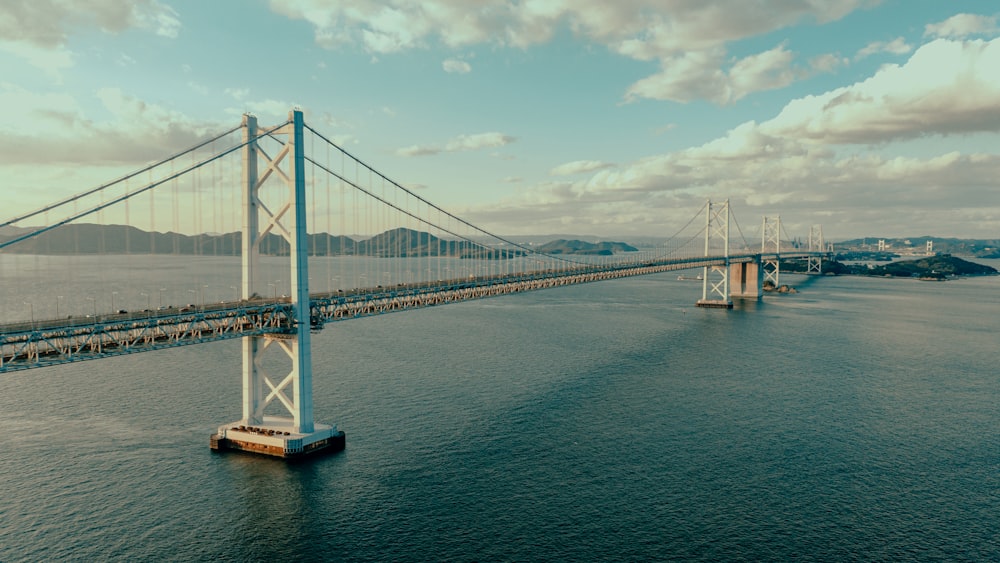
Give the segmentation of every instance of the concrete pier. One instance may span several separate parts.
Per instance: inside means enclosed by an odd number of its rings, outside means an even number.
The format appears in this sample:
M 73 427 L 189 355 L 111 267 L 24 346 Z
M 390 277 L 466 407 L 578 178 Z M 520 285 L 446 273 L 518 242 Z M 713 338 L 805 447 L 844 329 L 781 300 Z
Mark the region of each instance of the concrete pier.
M 262 424 L 255 426 L 245 426 L 239 421 L 220 427 L 217 433 L 211 436 L 210 446 L 213 451 L 233 450 L 249 452 L 283 458 L 299 458 L 321 453 L 334 453 L 344 450 L 346 441 L 345 434 L 334 425 L 315 423 L 313 432 L 307 433 L 294 432 L 294 421 L 290 418 L 265 416 Z
M 718 300 L 701 299 L 696 302 L 696 307 L 707 308 L 719 308 L 732 309 L 733 305 L 732 301 Z
M 763 269 L 759 262 L 744 262 L 730 264 L 730 295 L 733 297 L 756 299 L 761 299 L 763 291 Z

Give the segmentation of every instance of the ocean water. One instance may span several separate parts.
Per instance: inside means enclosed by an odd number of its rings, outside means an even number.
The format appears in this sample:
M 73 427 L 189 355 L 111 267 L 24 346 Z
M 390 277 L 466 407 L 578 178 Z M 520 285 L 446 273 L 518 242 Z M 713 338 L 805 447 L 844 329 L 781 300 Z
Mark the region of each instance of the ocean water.
M 695 309 L 701 284 L 676 280 L 676 273 L 560 288 L 332 324 L 313 336 L 316 420 L 336 424 L 348 434 L 346 452 L 300 463 L 208 450 L 213 429 L 240 417 L 239 343 L 234 341 L 0 375 L 0 562 L 25 561 L 997 561 L 1000 549 L 1000 276 L 938 283 L 864 278 L 783 276 L 800 293 L 737 303 L 733 311 Z

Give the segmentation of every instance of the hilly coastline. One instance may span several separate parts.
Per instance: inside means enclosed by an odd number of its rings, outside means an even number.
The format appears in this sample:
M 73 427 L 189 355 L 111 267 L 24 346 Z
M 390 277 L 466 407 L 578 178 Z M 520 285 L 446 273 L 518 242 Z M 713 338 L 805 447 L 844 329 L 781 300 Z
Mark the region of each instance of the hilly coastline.
M 241 253 L 242 233 L 188 235 L 172 232 L 152 232 L 122 225 L 71 224 L 45 233 L 6 248 L 5 252 L 23 254 L 163 254 L 237 256 Z M 486 246 L 463 240 L 449 240 L 411 229 L 397 228 L 366 239 L 341 235 L 313 234 L 308 235 L 308 253 L 315 256 L 361 256 L 394 257 L 441 256 L 482 259 L 507 259 L 526 254 L 521 248 Z M 621 252 L 635 252 L 636 248 L 621 242 L 590 242 L 560 239 L 534 247 L 540 253 L 571 255 L 609 255 Z M 289 245 L 282 237 L 269 233 L 262 238 L 260 250 L 263 255 L 284 256 L 289 254 Z M 7 227 L 0 235 L 0 243 L 31 231 Z
M 832 275 L 855 275 L 900 278 L 915 278 L 929 280 L 945 280 L 951 278 L 970 276 L 997 275 L 998 271 L 993 267 L 976 263 L 948 254 L 943 254 L 911 260 L 902 260 L 877 264 L 865 263 L 853 263 L 849 264 L 835 260 L 823 262 L 823 272 Z M 782 261 L 781 266 L 784 271 L 793 272 L 806 272 L 805 261 Z
M 637 252 L 638 249 L 628 244 L 621 242 L 605 242 L 591 243 L 579 240 L 572 240 L 558 239 L 536 247 L 536 250 L 543 253 L 555 255 L 562 254 L 587 255 L 611 255 L 624 252 Z

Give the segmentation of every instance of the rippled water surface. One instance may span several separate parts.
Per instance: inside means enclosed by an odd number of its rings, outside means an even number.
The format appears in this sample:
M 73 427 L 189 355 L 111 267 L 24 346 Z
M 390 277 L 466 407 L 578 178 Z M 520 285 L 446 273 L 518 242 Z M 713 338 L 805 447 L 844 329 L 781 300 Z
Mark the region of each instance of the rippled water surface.
M 659 561 L 769 560 L 878 561 L 1000 560 L 1000 277 L 933 283 L 902 280 L 786 277 L 801 292 L 742 304 L 730 311 L 696 309 L 701 285 L 664 274 L 517 295 L 333 324 L 313 337 L 316 417 L 347 431 L 347 451 L 306 463 L 210 452 L 207 439 L 216 426 L 238 418 L 240 406 L 239 342 L 228 342 L 0 375 L 0 561 L 86 560 L 259 561 L 521 561 L 534 560 Z

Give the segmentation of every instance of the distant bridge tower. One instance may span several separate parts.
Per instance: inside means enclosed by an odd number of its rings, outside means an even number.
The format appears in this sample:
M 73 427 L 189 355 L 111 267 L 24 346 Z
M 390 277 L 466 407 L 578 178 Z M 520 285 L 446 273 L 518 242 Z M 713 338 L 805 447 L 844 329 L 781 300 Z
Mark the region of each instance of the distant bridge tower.
M 933 241 L 931 240 L 927 240 L 926 243 L 926 254 L 928 255 L 932 255 L 934 254 L 933 245 Z
M 826 246 L 824 242 L 821 225 L 814 225 L 810 228 L 809 237 L 809 253 L 815 252 L 820 253 L 826 251 Z M 809 255 L 807 259 L 807 274 L 822 274 L 822 255 Z M 880 241 L 881 248 L 883 241 Z
M 879 239 L 878 242 L 878 247 L 877 247 L 879 252 L 884 252 L 886 249 L 886 244 L 884 239 Z
M 765 282 L 769 281 L 777 288 L 780 282 L 780 264 L 778 256 L 780 253 L 780 235 L 781 231 L 780 216 L 776 216 L 772 217 L 764 216 L 762 230 L 762 245 L 761 250 L 762 254 L 768 254 L 772 253 L 775 255 L 774 259 L 763 259 L 762 264 L 763 274 Z
M 243 337 L 243 414 L 241 420 L 222 427 L 212 438 L 212 449 L 236 449 L 283 457 L 295 457 L 317 451 L 343 448 L 345 435 L 334 426 L 314 423 L 313 417 L 310 304 L 307 263 L 308 251 L 307 243 L 303 128 L 303 112 L 296 110 L 289 113 L 289 123 L 267 133 L 272 136 L 287 136 L 283 146 L 271 159 L 257 143 L 259 135 L 256 116 L 243 115 L 243 169 L 242 300 L 258 299 L 263 292 L 259 286 L 260 246 L 266 235 L 273 233 L 280 235 L 289 245 L 290 309 L 294 321 L 283 334 Z M 279 348 L 291 363 L 291 370 L 284 377 L 274 378 L 265 369 L 262 359 L 269 348 Z M 283 201 L 263 203 L 260 190 L 270 177 L 281 179 L 287 188 L 287 198 Z M 277 400 L 292 417 L 265 415 L 265 408 Z M 258 160 L 263 160 L 264 172 L 260 173 Z M 273 199 L 275 190 L 269 188 L 268 193 Z
M 730 296 L 729 285 L 729 230 L 730 216 L 729 199 L 721 204 L 714 204 L 710 201 L 706 202 L 705 256 L 711 255 L 713 244 L 717 245 L 721 244 L 727 262 L 721 266 L 704 266 L 703 271 L 703 298 L 697 301 L 696 306 L 700 307 L 721 308 L 733 308 L 733 303 Z

